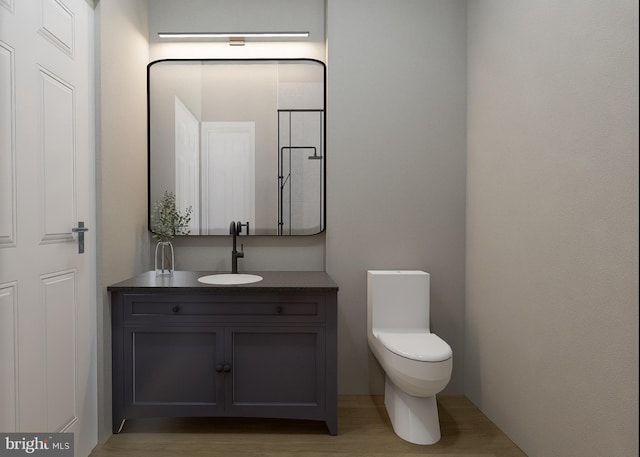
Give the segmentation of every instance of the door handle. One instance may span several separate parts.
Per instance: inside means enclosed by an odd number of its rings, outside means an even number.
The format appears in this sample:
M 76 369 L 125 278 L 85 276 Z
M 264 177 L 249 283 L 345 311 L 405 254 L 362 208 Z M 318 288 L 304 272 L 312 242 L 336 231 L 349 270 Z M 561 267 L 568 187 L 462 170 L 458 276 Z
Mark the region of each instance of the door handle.
M 72 228 L 72 232 L 78 234 L 78 253 L 80 254 L 84 253 L 84 233 L 89 230 L 89 229 L 84 226 L 84 222 L 83 221 L 79 221 L 78 223 L 78 227 L 76 227 Z

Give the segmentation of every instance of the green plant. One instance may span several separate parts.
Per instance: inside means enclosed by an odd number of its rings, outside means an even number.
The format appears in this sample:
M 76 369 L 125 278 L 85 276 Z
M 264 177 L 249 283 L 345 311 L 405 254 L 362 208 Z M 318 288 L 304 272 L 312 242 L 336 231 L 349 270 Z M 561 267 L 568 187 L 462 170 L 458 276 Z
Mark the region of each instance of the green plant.
M 165 191 L 162 199 L 155 202 L 153 211 L 151 217 L 153 237 L 163 242 L 171 240 L 175 235 L 188 235 L 190 231 L 188 227 L 193 209 L 190 205 L 182 215 L 177 209 L 175 195 L 173 192 Z

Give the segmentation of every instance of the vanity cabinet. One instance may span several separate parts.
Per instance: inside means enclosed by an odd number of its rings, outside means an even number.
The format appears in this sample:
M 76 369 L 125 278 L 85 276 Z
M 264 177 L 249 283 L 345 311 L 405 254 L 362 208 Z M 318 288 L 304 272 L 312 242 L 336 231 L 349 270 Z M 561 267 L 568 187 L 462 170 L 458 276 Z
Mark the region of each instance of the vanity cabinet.
M 337 414 L 336 341 L 337 287 L 324 272 L 300 272 L 260 273 L 264 278 L 262 283 L 231 286 L 198 285 L 196 278 L 207 273 L 175 272 L 173 277 L 156 277 L 153 271 L 109 287 L 111 295 L 113 400 L 113 432 L 118 433 L 127 418 L 179 416 L 258 417 L 301 419 L 325 421 L 330 434 L 337 434 Z

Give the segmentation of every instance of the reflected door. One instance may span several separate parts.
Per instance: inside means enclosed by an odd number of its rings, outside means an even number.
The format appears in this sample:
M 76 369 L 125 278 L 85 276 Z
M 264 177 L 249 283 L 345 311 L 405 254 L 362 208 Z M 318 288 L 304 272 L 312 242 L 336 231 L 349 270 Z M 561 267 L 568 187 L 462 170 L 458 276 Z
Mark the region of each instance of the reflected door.
M 231 221 L 249 222 L 250 227 L 255 227 L 255 122 L 202 122 L 202 192 L 201 196 L 202 206 L 202 235 L 228 235 Z
M 200 234 L 200 197 L 199 193 L 200 185 L 200 123 L 194 114 L 176 96 L 175 101 L 175 153 L 176 205 L 180 213 L 184 214 L 187 208 L 191 206 L 192 210 L 189 226 L 189 234 L 194 235 Z

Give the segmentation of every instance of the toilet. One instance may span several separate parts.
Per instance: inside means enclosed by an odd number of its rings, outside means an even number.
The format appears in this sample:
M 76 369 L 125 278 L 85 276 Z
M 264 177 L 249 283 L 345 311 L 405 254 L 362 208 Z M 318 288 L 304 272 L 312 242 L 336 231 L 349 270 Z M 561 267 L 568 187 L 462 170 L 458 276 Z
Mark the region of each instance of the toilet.
M 396 435 L 409 442 L 423 445 L 437 443 L 441 435 L 436 400 L 436 394 L 442 391 L 450 380 L 452 371 L 452 349 L 446 342 L 430 331 L 430 275 L 424 271 L 406 270 L 370 270 L 367 274 L 367 332 L 369 347 L 385 373 L 385 405 Z

